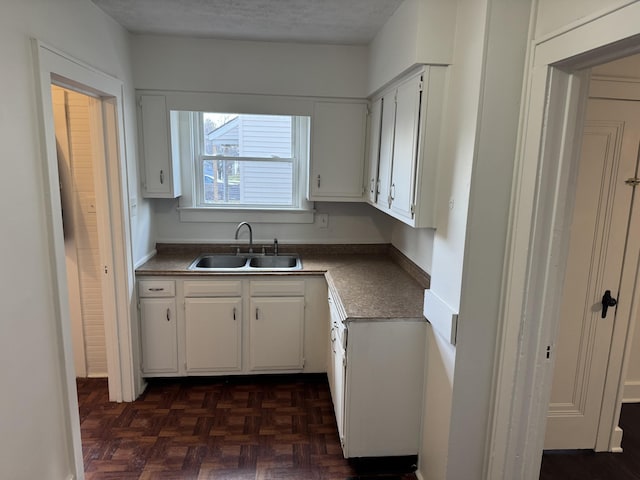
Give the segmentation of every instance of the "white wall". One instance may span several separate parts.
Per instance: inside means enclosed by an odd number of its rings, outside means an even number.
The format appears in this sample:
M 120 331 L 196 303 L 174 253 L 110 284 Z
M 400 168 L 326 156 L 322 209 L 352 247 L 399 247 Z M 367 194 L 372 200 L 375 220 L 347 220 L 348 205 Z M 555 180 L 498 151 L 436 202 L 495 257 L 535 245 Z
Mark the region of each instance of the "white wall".
M 298 224 L 252 223 L 254 243 L 271 243 L 276 236 L 281 244 L 292 243 L 391 243 L 392 219 L 367 204 L 357 203 L 338 203 L 316 202 L 317 213 L 327 213 L 329 217 L 327 228 L 320 228 L 317 221 L 313 224 Z M 227 223 L 197 222 L 180 222 L 177 208 L 178 200 L 158 200 L 153 203 L 156 227 L 156 239 L 158 243 L 237 243 L 234 239 L 235 229 L 243 215 L 239 212 L 237 221 Z M 247 238 L 243 235 L 241 242 Z
M 135 88 L 140 89 L 179 90 L 205 92 L 274 94 L 280 95 L 354 97 L 366 97 L 367 77 L 367 48 L 362 46 L 321 45 L 202 39 L 151 35 L 137 35 L 132 37 L 132 49 Z
M 480 104 L 469 196 L 459 310 L 450 439 L 450 448 L 448 478 L 475 478 L 482 471 L 486 453 L 485 447 L 491 425 L 489 420 L 492 404 L 496 343 L 500 333 L 501 296 L 511 196 L 511 186 L 516 155 L 517 136 L 527 48 L 531 1 L 489 0 L 485 38 L 484 61 L 480 86 Z M 442 258 L 436 245 L 434 249 L 434 262 Z M 463 179 L 456 177 L 456 183 Z
M 537 13 L 535 27 L 535 38 L 538 39 L 555 32 L 577 22 L 580 22 L 589 17 L 611 11 L 619 6 L 633 2 L 629 0 L 538 0 Z
M 171 90 L 321 97 L 366 97 L 367 47 L 233 41 L 144 35 L 133 37 L 133 55 L 135 86 L 139 89 Z M 316 202 L 317 212 L 329 214 L 328 228 L 323 229 L 314 224 L 291 224 L 257 223 L 253 225 L 255 241 L 271 242 L 275 236 L 282 243 L 374 243 L 391 241 L 391 219 L 365 204 L 340 204 Z M 242 219 L 242 213 L 234 223 L 206 223 L 180 222 L 175 200 L 153 200 L 156 242 L 234 242 L 235 225 Z
M 66 479 L 73 471 L 69 434 L 66 429 L 60 347 L 52 297 L 50 259 L 48 247 L 42 172 L 44 167 L 43 148 L 39 141 L 40 124 L 37 112 L 36 87 L 30 37 L 36 37 L 123 80 L 128 88 L 131 84 L 127 33 L 90 2 L 83 0 L 4 0 L 0 17 L 0 59 L 3 66 L 2 75 L 3 99 L 0 109 L 0 142 L 3 146 L 4 181 L 0 196 L 0 213 L 4 235 L 0 236 L 0 261 L 2 265 L 0 296 L 3 312 L 0 324 L 0 353 L 2 393 L 0 397 L 0 477 L 13 480 L 50 479 Z M 136 186 L 134 132 L 128 128 L 126 144 L 132 171 L 132 185 Z M 125 121 L 129 127 L 135 124 L 131 88 L 124 93 L 128 104 Z M 144 237 L 136 236 L 137 244 L 144 243 Z
M 455 29 L 456 8 L 457 2 L 448 0 L 405 0 L 377 34 L 370 45 L 369 58 L 368 93 L 370 94 L 381 88 L 403 72 L 420 63 L 435 64 L 450 64 L 453 56 L 453 33 Z

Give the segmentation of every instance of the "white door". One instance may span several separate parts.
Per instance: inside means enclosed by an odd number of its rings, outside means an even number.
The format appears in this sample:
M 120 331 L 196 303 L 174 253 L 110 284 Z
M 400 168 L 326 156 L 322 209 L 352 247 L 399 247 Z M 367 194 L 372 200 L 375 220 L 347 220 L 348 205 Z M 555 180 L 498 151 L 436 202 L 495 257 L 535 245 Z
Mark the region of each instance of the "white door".
M 544 449 L 595 449 L 613 330 L 615 321 L 628 321 L 623 314 L 629 310 L 630 294 L 622 310 L 616 306 L 610 307 L 604 316 L 603 298 L 607 290 L 613 298 L 618 298 L 633 191 L 624 181 L 636 176 L 640 130 L 640 106 L 637 102 L 594 99 L 589 99 L 577 184 L 577 188 L 561 308 L 561 316 L 555 354 L 554 378 L 545 439 Z
M 304 314 L 304 297 L 288 297 L 258 298 L 252 297 L 250 303 L 250 347 L 250 370 L 282 369 L 299 369 L 303 367 L 303 336 Z
M 241 370 L 241 336 L 242 302 L 240 297 L 235 298 L 185 298 L 186 361 L 186 369 L 188 373 L 193 373 L 215 371 L 226 371 Z

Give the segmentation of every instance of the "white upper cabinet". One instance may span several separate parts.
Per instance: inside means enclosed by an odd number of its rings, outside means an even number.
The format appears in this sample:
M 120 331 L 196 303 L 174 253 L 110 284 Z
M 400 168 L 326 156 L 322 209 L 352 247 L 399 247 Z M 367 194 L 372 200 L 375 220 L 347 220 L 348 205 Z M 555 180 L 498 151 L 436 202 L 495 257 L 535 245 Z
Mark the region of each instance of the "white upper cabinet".
M 369 132 L 367 150 L 367 160 L 368 158 L 367 170 L 368 176 L 365 184 L 366 190 L 366 197 L 369 203 L 375 203 L 377 196 L 377 186 L 378 170 L 380 150 L 380 128 L 382 117 L 382 98 L 372 102 L 369 112 L 369 117 L 368 130 Z
M 181 195 L 180 166 L 178 160 L 174 161 L 171 151 L 170 140 L 169 113 L 167 108 L 165 95 L 139 95 L 139 108 L 138 112 L 140 141 L 140 152 L 144 173 L 143 196 L 147 198 L 175 198 Z
M 419 137 L 419 122 L 422 87 L 422 75 L 410 78 L 398 86 L 396 93 L 396 106 L 393 148 L 393 160 L 390 189 L 391 209 L 397 217 L 411 219 L 413 215 L 415 184 L 416 179 L 417 141 Z
M 393 84 L 373 99 L 373 106 L 381 100 L 382 111 L 379 136 L 380 142 L 378 162 L 377 195 L 375 200 L 368 196 L 368 201 L 384 212 L 413 227 L 424 227 L 435 228 L 436 190 L 436 180 L 439 142 L 446 68 L 438 66 L 426 66 Z M 370 138 L 375 138 L 377 125 L 370 122 Z M 374 162 L 370 157 L 369 166 Z
M 312 142 L 309 170 L 308 199 L 314 201 L 363 201 L 363 187 L 367 102 L 343 102 L 319 101 L 314 103 L 311 131 Z

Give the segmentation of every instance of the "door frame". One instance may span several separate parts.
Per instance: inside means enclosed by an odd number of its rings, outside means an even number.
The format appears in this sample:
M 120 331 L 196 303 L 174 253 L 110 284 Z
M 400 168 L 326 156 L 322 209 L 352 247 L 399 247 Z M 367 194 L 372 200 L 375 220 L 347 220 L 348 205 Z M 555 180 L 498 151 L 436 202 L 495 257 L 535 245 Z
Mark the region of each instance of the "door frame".
M 83 463 L 79 416 L 69 316 L 67 279 L 56 145 L 51 94 L 52 82 L 100 98 L 102 107 L 100 116 L 92 115 L 98 126 L 102 123 L 104 135 L 104 154 L 96 172 L 96 177 L 102 175 L 103 180 L 95 195 L 102 197 L 106 207 L 98 220 L 101 224 L 101 259 L 107 272 L 103 284 L 104 302 L 113 315 L 105 318 L 105 330 L 109 383 L 109 397 L 111 401 L 133 401 L 136 394 L 131 327 L 134 274 L 128 196 L 127 168 L 124 140 L 123 82 L 116 79 L 36 39 L 32 39 L 32 50 L 35 62 L 37 105 L 39 112 L 46 204 L 48 241 L 50 254 L 51 282 L 54 293 L 56 326 L 58 331 L 58 341 L 61 347 L 60 370 L 63 380 L 66 410 L 65 421 L 72 449 L 70 453 L 77 478 L 83 478 Z
M 590 67 L 640 52 L 640 3 L 627 2 L 613 11 L 587 17 L 561 31 L 534 41 L 530 48 L 512 193 L 504 287 L 501 300 L 502 310 L 499 346 L 494 374 L 494 399 L 484 479 L 512 478 L 538 480 L 553 373 L 553 349 L 547 360 L 547 346 L 554 347 L 559 323 L 558 314 L 568 247 L 569 231 L 575 188 Z M 609 389 L 604 399 L 600 425 L 609 424 L 597 442 L 610 444 L 620 400 L 618 390 Z M 620 383 L 625 351 L 619 351 L 611 357 L 607 373 Z M 613 335 L 617 340 L 627 329 L 617 328 Z

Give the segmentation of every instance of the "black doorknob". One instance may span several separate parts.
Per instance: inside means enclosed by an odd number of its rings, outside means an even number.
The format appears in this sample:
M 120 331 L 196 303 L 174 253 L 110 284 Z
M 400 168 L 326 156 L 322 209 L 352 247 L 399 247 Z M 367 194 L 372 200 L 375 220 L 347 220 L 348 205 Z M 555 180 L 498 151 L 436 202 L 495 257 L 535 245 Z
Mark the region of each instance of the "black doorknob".
M 616 306 L 617 302 L 617 300 L 611 296 L 611 292 L 610 290 L 606 290 L 602 298 L 601 305 L 602 303 L 602 309 L 601 318 L 605 318 L 607 314 L 608 307 L 612 307 Z

